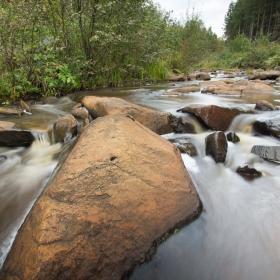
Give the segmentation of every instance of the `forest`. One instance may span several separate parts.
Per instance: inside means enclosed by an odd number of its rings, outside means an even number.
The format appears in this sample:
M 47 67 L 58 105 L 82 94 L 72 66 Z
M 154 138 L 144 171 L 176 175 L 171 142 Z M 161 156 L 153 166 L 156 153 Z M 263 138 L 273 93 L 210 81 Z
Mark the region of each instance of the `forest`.
M 2 104 L 7 104 L 12 101 L 36 95 L 41 97 L 56 96 L 73 91 L 105 86 L 117 86 L 136 83 L 164 81 L 173 71 L 187 73 L 194 69 L 207 68 L 271 68 L 280 64 L 279 32 L 280 28 L 280 1 L 240 0 L 231 3 L 225 18 L 225 38 L 219 38 L 210 28 L 206 28 L 199 14 L 192 9 L 187 10 L 183 21 L 174 20 L 169 13 L 149 0 L 34 0 L 30 1 L 20 0 L 0 0 L 0 16 L 1 20 L 0 33 L 0 99 Z

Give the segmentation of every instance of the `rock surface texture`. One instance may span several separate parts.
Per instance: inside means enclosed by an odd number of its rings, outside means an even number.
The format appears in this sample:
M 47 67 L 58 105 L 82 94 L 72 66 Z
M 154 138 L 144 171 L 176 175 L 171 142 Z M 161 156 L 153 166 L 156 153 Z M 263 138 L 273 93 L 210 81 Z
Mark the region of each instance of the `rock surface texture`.
M 69 114 L 63 117 L 62 117 L 54 124 L 53 129 L 54 136 L 55 140 L 55 142 L 60 142 L 65 143 L 67 142 L 77 134 L 77 124 L 76 120 L 74 116 Z
M 252 148 L 251 152 L 257 155 L 262 158 L 267 160 L 279 162 L 280 160 L 280 146 L 266 146 L 256 145 Z
M 253 127 L 256 132 L 266 135 L 272 135 L 276 137 L 280 138 L 280 117 L 279 115 L 274 117 L 269 118 L 265 118 L 261 119 L 258 120 L 253 123 Z
M 233 119 L 237 116 L 241 114 L 255 113 L 251 110 L 244 110 L 241 108 L 234 108 L 222 107 L 215 105 L 208 105 L 192 104 L 194 105 L 187 106 L 179 110 L 177 111 L 179 111 L 192 114 L 199 118 L 208 127 L 214 130 L 218 130 L 223 131 L 227 130 Z
M 228 145 L 226 137 L 224 133 L 220 131 L 219 131 L 217 132 L 216 132 L 207 136 L 205 140 L 206 148 L 206 155 L 210 155 L 215 161 L 217 163 L 224 163 L 226 160 Z
M 197 217 L 201 211 L 202 206 L 197 193 L 181 159 L 180 153 L 177 148 L 136 121 L 122 115 L 112 115 L 97 119 L 87 126 L 73 149 L 53 180 L 36 202 L 21 228 L 0 274 L 0 279 L 31 279 L 36 280 L 49 279 L 120 279 L 126 275 L 134 265 L 148 259 L 165 234 L 170 233 Z
M 129 115 L 136 120 L 153 131 L 158 134 L 164 134 L 172 132 L 172 128 L 170 124 L 170 116 L 166 113 L 160 112 L 153 110 L 137 105 L 128 102 L 122 99 L 113 97 L 109 98 L 108 97 L 104 97 L 86 96 L 82 101 L 83 105 L 87 108 L 93 119 L 98 117 L 102 117 L 107 115 L 120 114 Z
M 30 131 L 20 130 L 1 130 L 0 133 L 0 146 L 9 147 L 29 147 L 33 142 L 35 140 L 33 135 Z

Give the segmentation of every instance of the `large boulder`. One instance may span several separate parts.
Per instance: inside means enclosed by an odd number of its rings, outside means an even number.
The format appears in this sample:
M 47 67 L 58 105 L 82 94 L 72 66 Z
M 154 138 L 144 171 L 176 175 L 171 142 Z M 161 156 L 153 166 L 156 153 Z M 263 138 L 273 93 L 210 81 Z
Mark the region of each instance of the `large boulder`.
M 200 120 L 208 127 L 214 130 L 226 131 L 235 117 L 241 114 L 252 114 L 255 112 L 251 110 L 245 110 L 241 108 L 233 107 L 235 108 L 226 107 L 222 107 L 215 105 L 210 105 L 192 104 L 192 105 L 184 107 L 184 108 L 177 110 L 179 111 L 187 113 L 194 115 Z
M 146 126 L 154 132 L 158 134 L 164 134 L 172 132 L 172 128 L 170 124 L 170 116 L 166 113 L 160 112 L 150 109 L 134 104 L 128 102 L 122 99 L 113 97 L 109 98 L 105 97 L 85 96 L 82 101 L 83 105 L 87 108 L 93 119 L 107 115 L 118 114 L 130 115 L 133 118 L 142 124 Z
M 275 70 L 272 70 L 268 71 L 264 71 L 250 75 L 248 77 L 250 80 L 254 80 L 258 79 L 263 80 L 270 79 L 274 80 L 279 77 L 280 77 L 280 71 Z
M 256 145 L 252 148 L 251 152 L 266 160 L 280 162 L 280 146 L 266 146 Z
M 254 122 L 253 125 L 254 130 L 259 133 L 266 135 L 271 135 L 280 138 L 280 117 L 279 115 L 271 118 L 266 118 L 260 119 Z
M 54 124 L 53 129 L 54 136 L 55 142 L 60 142 L 65 143 L 72 139 L 76 134 L 77 136 L 77 123 L 75 117 L 72 115 L 70 114 L 63 117 L 62 117 Z
M 217 163 L 223 163 L 226 161 L 227 151 L 228 145 L 226 137 L 224 133 L 220 131 L 218 131 L 207 136 L 205 140 L 206 148 L 206 155 L 208 155 L 212 157 L 215 161 Z
M 180 153 L 172 144 L 136 121 L 122 115 L 113 115 L 96 119 L 87 126 L 73 149 L 53 180 L 38 199 L 22 226 L 1 271 L 0 279 L 49 279 L 121 279 L 127 275 L 134 266 L 150 258 L 156 247 L 168 233 L 172 233 L 199 215 L 202 209 L 198 195 L 182 161 Z

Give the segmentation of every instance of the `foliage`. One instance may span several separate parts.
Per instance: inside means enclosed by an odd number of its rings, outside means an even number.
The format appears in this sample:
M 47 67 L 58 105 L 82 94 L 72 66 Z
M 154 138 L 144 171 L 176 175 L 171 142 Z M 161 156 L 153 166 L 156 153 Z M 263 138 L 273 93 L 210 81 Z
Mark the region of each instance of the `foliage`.
M 269 36 L 269 40 L 275 41 L 279 39 L 280 33 L 280 1 L 270 0 L 263 1 L 259 0 L 238 0 L 235 2 L 231 2 L 227 13 L 225 17 L 225 35 L 228 40 L 234 39 L 236 35 L 240 34 L 244 34 L 251 40 L 255 38 L 259 33 Z

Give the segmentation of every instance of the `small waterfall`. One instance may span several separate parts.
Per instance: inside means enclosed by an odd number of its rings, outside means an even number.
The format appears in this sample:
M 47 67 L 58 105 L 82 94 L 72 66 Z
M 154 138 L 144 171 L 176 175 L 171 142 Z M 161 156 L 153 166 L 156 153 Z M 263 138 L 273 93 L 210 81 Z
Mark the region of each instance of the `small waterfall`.
M 54 169 L 57 164 L 57 160 L 54 159 L 58 153 L 60 153 L 62 145 L 58 144 L 51 145 L 48 138 L 47 133 L 33 133 L 36 139 L 28 149 L 20 148 L 14 149 L 0 148 L 0 155 L 2 159 L 0 162 L 0 175 L 1 179 L 0 184 L 0 245 L 0 267 L 1 267 L 11 246 L 19 228 L 28 212 L 46 184 Z

